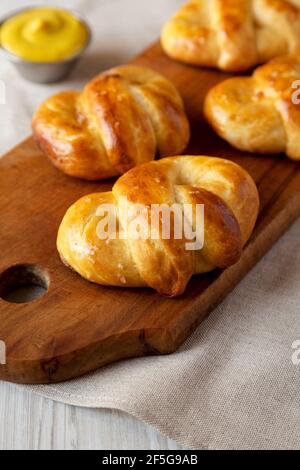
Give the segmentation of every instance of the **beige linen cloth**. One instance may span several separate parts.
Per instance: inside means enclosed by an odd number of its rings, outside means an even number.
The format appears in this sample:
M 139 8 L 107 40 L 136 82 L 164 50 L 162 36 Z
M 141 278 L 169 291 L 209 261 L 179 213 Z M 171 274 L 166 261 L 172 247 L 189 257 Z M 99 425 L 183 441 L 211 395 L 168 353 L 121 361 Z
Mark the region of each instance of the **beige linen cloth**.
M 293 355 L 292 344 L 300 338 L 300 220 L 291 228 L 287 234 L 198 329 L 179 351 L 170 356 L 135 359 L 114 364 L 85 377 L 58 385 L 29 387 L 33 391 L 52 399 L 79 406 L 100 408 L 107 407 L 123 410 L 153 425 L 163 433 L 191 448 L 208 449 L 298 449 L 300 445 L 300 369 L 297 353 Z M 78 8 L 90 21 L 95 33 L 95 40 L 89 52 L 68 82 L 53 86 L 32 85 L 21 80 L 10 66 L 1 60 L 0 77 L 7 85 L 7 105 L 1 105 L 0 119 L 1 139 L 0 144 L 2 153 L 29 133 L 30 118 L 38 102 L 58 89 L 81 86 L 89 78 L 103 68 L 123 62 L 157 37 L 162 23 L 181 2 L 177 0 L 86 0 L 58 2 L 61 5 Z M 25 1 L 1 1 L 0 14 L 10 8 L 24 6 Z

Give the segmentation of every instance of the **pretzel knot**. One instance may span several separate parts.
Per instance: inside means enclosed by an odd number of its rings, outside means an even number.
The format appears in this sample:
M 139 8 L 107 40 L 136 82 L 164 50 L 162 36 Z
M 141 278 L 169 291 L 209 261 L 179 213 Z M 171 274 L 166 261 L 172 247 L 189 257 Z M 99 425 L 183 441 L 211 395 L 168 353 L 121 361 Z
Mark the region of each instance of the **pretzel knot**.
M 111 192 L 93 194 L 82 198 L 68 210 L 59 229 L 57 245 L 62 260 L 86 279 L 97 284 L 127 287 L 137 287 L 150 286 L 162 294 L 169 296 L 177 296 L 183 293 L 192 275 L 230 266 L 239 260 L 243 247 L 248 240 L 255 224 L 259 207 L 258 193 L 254 182 L 247 172 L 233 162 L 205 156 L 184 156 L 163 159 L 157 162 L 151 162 L 132 169 L 117 181 Z M 204 229 L 204 245 L 202 249 L 187 249 L 186 236 L 176 237 L 171 229 L 169 238 L 163 237 L 160 230 L 158 235 L 139 239 L 119 235 L 129 233 L 128 227 L 144 214 L 143 220 L 151 225 L 153 205 L 171 207 L 175 203 L 183 208 L 181 213 L 195 232 Z M 117 215 L 117 227 L 113 237 L 101 238 L 98 231 L 102 219 L 101 206 L 109 212 L 109 217 Z M 204 205 L 204 227 L 197 227 L 193 215 L 199 205 Z M 186 205 L 192 207 L 192 211 L 184 211 Z M 139 211 L 133 210 L 138 205 Z
M 153 160 L 158 152 L 162 157 L 180 153 L 185 149 L 190 137 L 190 131 L 182 100 L 178 92 L 171 82 L 159 74 L 148 68 L 133 66 L 124 66 L 109 70 L 89 82 L 82 93 L 74 91 L 63 92 L 47 100 L 38 110 L 33 119 L 33 130 L 35 138 L 41 148 L 57 167 L 69 175 L 89 180 L 99 180 L 122 174 L 134 166 Z
M 168 55 L 178 60 L 196 65 L 215 67 L 228 71 L 243 71 L 281 55 L 296 53 L 300 47 L 300 0 L 191 0 L 179 10 L 177 14 L 165 25 L 162 34 L 162 45 Z
M 300 149 L 299 145 L 300 129 L 300 110 L 298 99 L 293 100 L 293 94 L 296 93 L 295 86 L 300 78 L 300 56 L 285 56 L 274 60 L 259 68 L 255 71 L 252 77 L 237 77 L 224 81 L 209 91 L 205 103 L 205 114 L 208 120 L 218 134 L 238 149 L 257 153 L 268 154 L 285 152 L 291 159 L 300 160 Z

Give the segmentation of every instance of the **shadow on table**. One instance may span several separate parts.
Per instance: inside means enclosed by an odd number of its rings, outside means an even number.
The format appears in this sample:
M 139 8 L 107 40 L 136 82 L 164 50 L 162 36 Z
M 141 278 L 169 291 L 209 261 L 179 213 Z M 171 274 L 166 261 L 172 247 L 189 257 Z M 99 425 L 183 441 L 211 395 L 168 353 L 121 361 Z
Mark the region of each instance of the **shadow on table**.
M 80 83 L 83 81 L 87 81 L 91 79 L 103 71 L 115 66 L 120 65 L 124 62 L 124 55 L 120 51 L 114 50 L 90 53 L 88 51 L 81 59 L 74 69 L 69 79 L 72 83 L 76 84 L 76 82 Z

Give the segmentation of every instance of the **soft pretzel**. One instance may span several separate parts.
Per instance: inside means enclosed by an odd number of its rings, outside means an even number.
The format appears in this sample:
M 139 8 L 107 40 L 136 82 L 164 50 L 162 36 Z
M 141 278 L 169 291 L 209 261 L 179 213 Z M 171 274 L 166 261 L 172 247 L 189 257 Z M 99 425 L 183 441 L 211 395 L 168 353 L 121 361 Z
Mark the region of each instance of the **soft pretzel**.
M 62 222 L 58 234 L 57 245 L 62 261 L 88 280 L 101 285 L 128 287 L 137 287 L 150 286 L 161 294 L 173 297 L 182 294 L 193 274 L 203 273 L 217 268 L 225 268 L 237 262 L 241 255 L 242 249 L 252 233 L 258 213 L 259 199 L 256 185 L 246 171 L 234 163 L 227 160 L 202 156 L 183 156 L 164 159 L 142 165 L 131 170 L 117 181 L 111 192 L 91 194 L 82 198 L 68 210 Z M 185 238 L 176 239 L 172 231 L 169 239 L 163 239 L 161 232 L 157 239 L 151 237 L 138 239 L 127 236 L 122 239 L 118 236 L 122 229 L 127 235 L 129 225 L 142 217 L 146 224 L 150 223 L 150 208 L 153 204 L 170 206 L 174 204 L 191 205 L 194 211 L 197 204 L 204 204 L 204 249 L 187 250 Z M 104 238 L 99 238 L 97 228 L 103 214 L 99 214 L 99 207 L 105 207 L 110 216 L 117 211 L 118 221 L 117 236 Z M 194 225 L 194 217 L 187 222 Z M 138 211 L 131 210 L 138 204 Z M 184 211 L 184 217 L 188 217 Z
M 192 64 L 202 66 L 216 67 L 222 70 L 236 72 L 246 70 L 256 65 L 264 63 L 280 55 L 300 52 L 300 0 L 189 0 L 165 26 L 162 33 L 162 44 L 165 51 L 168 55 L 175 59 Z
M 37 111 L 33 120 L 33 131 L 36 140 L 44 152 L 58 168 L 69 175 L 89 180 L 99 180 L 122 174 L 134 166 L 153 160 L 158 152 L 161 157 L 183 152 L 188 142 L 190 135 L 189 124 L 185 114 L 183 102 L 178 92 L 171 82 L 151 69 L 135 66 L 122 66 L 103 73 L 87 84 L 83 93 L 73 91 L 63 92 L 47 100 Z
M 210 90 L 206 98 L 204 109 L 206 117 L 217 133 L 235 147 L 241 150 L 264 154 L 285 152 L 289 158 L 300 161 L 300 109 L 297 98 L 297 82 L 300 78 L 300 56 L 285 56 L 276 59 L 256 70 L 252 77 L 238 77 L 226 80 Z

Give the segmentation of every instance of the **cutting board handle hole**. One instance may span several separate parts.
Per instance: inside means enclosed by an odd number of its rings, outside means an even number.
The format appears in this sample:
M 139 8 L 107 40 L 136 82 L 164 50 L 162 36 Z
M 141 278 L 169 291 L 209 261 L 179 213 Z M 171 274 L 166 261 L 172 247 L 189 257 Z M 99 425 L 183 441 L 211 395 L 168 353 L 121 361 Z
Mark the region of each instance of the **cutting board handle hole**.
M 48 291 L 50 280 L 48 273 L 37 265 L 27 264 L 19 264 L 9 268 L 0 274 L 0 298 L 8 302 L 21 304 L 22 303 L 28 303 L 41 297 Z

